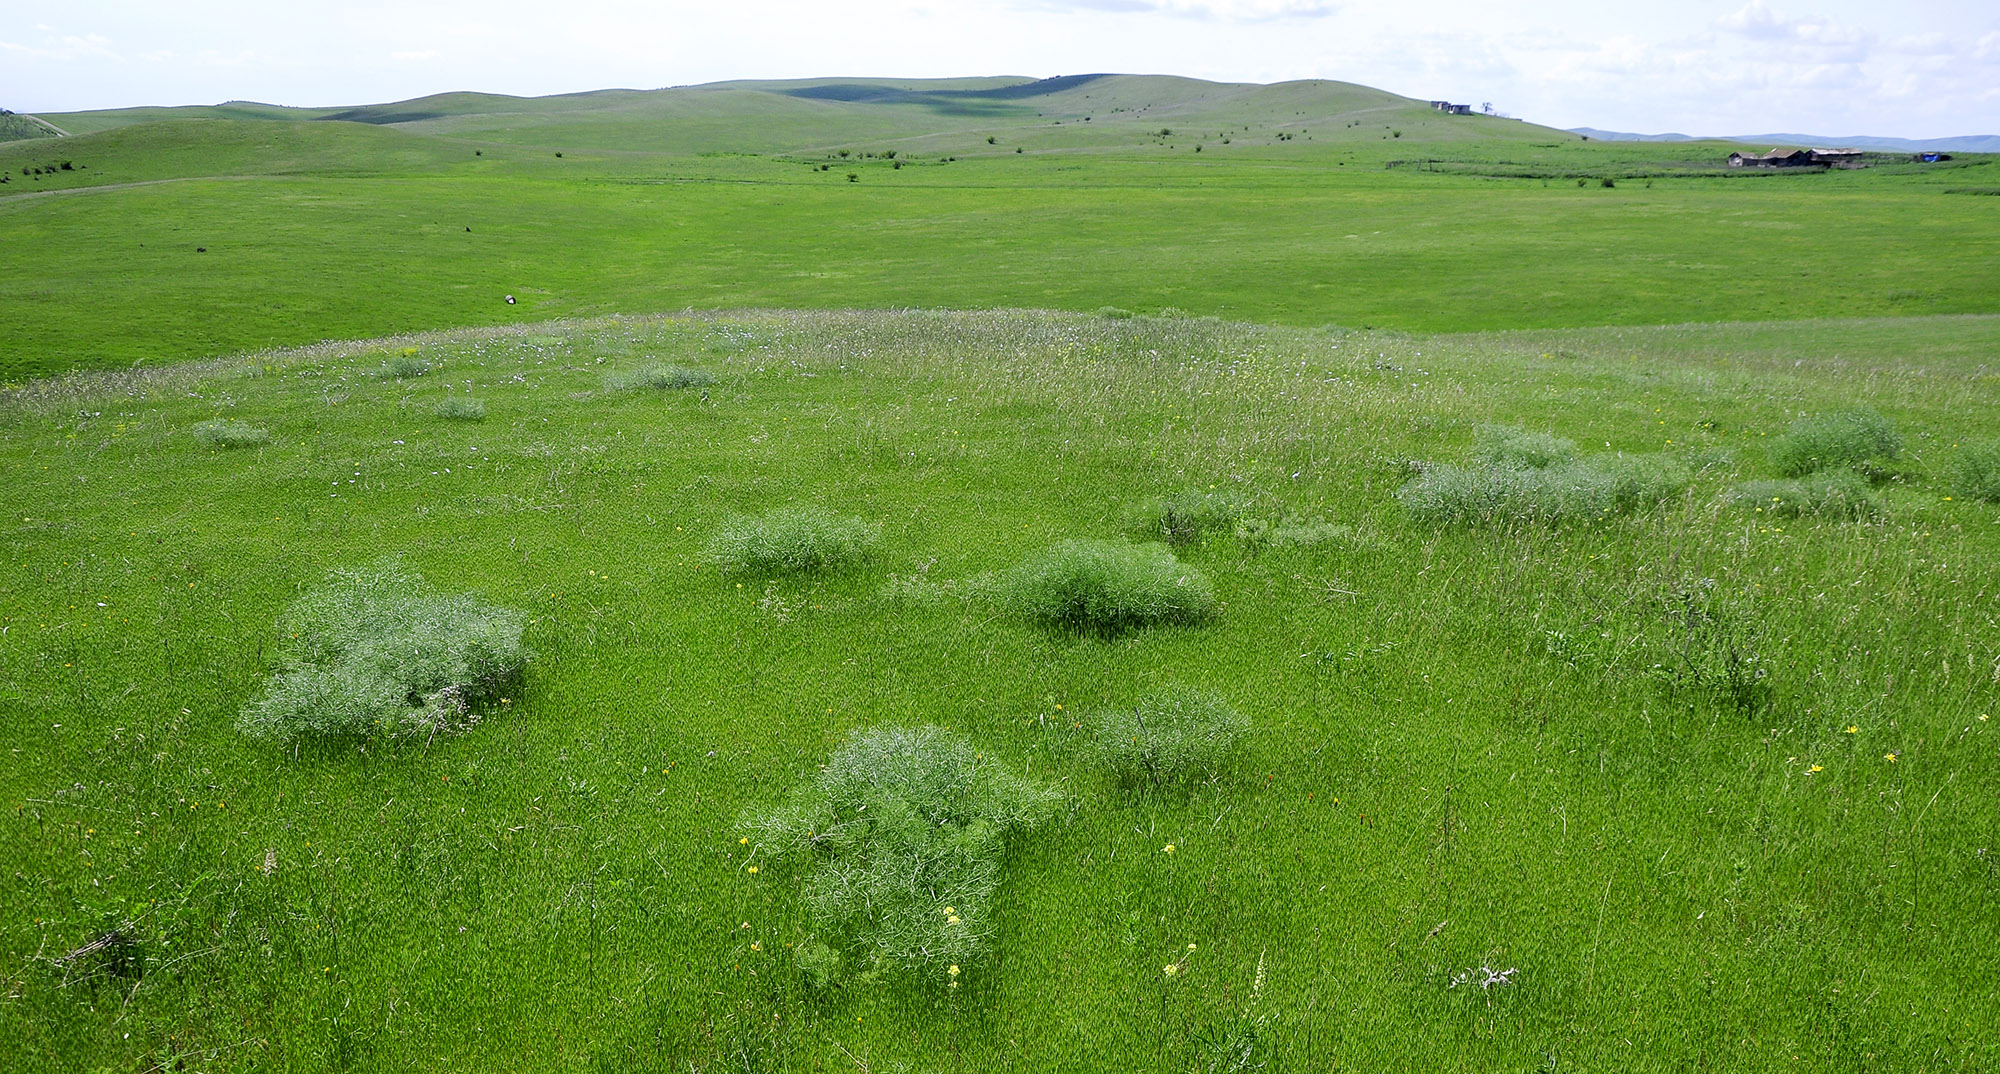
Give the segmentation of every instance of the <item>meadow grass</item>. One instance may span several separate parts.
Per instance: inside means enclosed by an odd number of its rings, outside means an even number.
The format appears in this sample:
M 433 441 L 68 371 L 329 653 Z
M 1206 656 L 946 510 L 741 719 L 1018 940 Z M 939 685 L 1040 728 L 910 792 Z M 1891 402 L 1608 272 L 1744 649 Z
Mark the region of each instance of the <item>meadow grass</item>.
M 2000 437 L 1994 317 L 1430 336 L 1000 311 L 709 314 L 480 329 L 33 381 L 0 397 L 0 575 L 5 894 L 0 896 L 0 1038 L 18 1069 L 497 1067 L 509 1069 L 1197 1069 L 1221 1060 L 1276 1069 L 1986 1069 L 2000 1030 L 1988 954 L 2000 940 L 1990 802 L 2000 790 L 2000 636 L 1983 596 L 2000 588 L 2000 523 L 1941 476 L 1963 445 Z M 958 979 L 918 972 L 817 987 L 792 952 L 824 933 L 806 858 L 779 863 L 740 827 L 870 728 L 930 726 L 1066 801 L 1040 828 L 1006 842 L 983 959 Z M 389 553 L 442 590 L 517 609 L 535 657 L 504 716 L 437 739 L 352 740 L 303 756 L 237 732 L 236 716 L 268 686 L 285 610 L 323 579 Z M 1262 517 L 1314 520 L 1352 536 L 1289 546 L 1211 539 L 1178 553 L 1210 582 L 1218 611 L 1198 626 L 1098 636 L 995 613 L 982 580 L 1070 539 L 1114 540 L 1162 492 L 1212 484 L 1244 493 Z M 1687 465 L 1686 488 L 1654 509 L 1582 525 L 1432 528 L 1397 502 L 1409 459 L 1471 459 L 1486 425 L 1574 440 L 1579 455 L 1667 455 Z M 1740 483 L 1776 478 L 1763 447 L 1799 416 L 1864 406 L 1897 424 L 1906 448 L 1873 516 L 1770 518 L 1729 502 Z M 1100 767 L 1092 719 L 1177 683 L 1199 683 L 1248 719 L 1232 762 L 1172 794 L 1117 794 Z M 812 501 L 882 524 L 875 555 L 855 570 L 739 589 L 704 550 L 727 520 L 770 504 Z M 662 361 L 714 369 L 711 393 L 605 393 L 605 372 Z M 271 430 L 260 452 L 213 452 L 186 431 L 228 406 Z M 423 405 L 433 379 L 486 402 L 484 423 L 437 422 Z M 372 375 L 409 344 L 438 367 L 418 383 Z M 1484 964 L 1510 984 L 1451 986 Z M 889 579 L 939 599 L 883 599 Z

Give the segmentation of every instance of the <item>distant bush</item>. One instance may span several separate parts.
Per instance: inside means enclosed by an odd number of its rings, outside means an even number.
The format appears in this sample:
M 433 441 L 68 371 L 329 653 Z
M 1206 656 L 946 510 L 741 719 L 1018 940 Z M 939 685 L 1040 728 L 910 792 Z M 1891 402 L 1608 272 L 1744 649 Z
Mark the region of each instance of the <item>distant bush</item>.
M 1730 502 L 1742 508 L 1780 517 L 1819 516 L 1854 518 L 1872 515 L 1879 511 L 1879 504 L 1865 480 L 1849 470 L 1815 472 L 1794 480 L 1762 480 L 1743 483 L 1732 490 L 1729 496 Z
M 1133 528 L 1147 539 L 1163 541 L 1172 546 L 1186 546 L 1199 543 L 1213 535 L 1231 533 L 1242 512 L 1235 499 L 1226 492 L 1189 488 L 1154 501 L 1141 510 Z
M 485 404 L 478 399 L 462 396 L 450 396 L 433 405 L 433 411 L 438 417 L 450 420 L 473 421 L 483 420 L 487 413 Z
M 990 946 L 996 929 L 992 904 L 1008 835 L 1035 827 L 1052 814 L 1058 798 L 1052 790 L 1018 777 L 957 734 L 934 726 L 860 729 L 781 807 L 746 812 L 739 822 L 777 861 L 801 861 L 806 867 L 804 894 L 813 937 L 795 955 L 799 968 L 823 988 L 850 971 L 864 978 L 894 973 L 916 973 L 955 986 L 963 967 L 976 963 Z
M 1783 477 L 1798 477 L 1825 469 L 1849 467 L 1875 473 L 1901 454 L 1902 441 L 1893 424 L 1872 410 L 1864 408 L 1836 411 L 1799 419 L 1771 443 L 1769 450 L 1772 467 Z
M 1066 540 L 1014 567 L 999 582 L 996 592 L 1005 609 L 1032 621 L 1064 629 L 1110 635 L 1153 624 L 1199 621 L 1212 613 L 1216 602 L 1208 579 L 1199 572 L 1182 564 L 1163 545 L 1091 540 Z
M 708 560 L 724 569 L 754 574 L 784 574 L 846 569 L 862 563 L 872 552 L 879 539 L 879 529 L 858 518 L 840 516 L 815 506 L 782 508 L 759 516 L 735 518 L 723 524 L 705 547 Z
M 210 447 L 233 448 L 256 446 L 269 442 L 270 435 L 267 429 L 231 419 L 216 419 L 193 425 L 191 432 L 198 441 Z
M 385 379 L 408 379 L 422 376 L 431 371 L 433 365 L 427 360 L 422 358 L 417 348 L 409 347 L 386 360 L 377 375 Z
M 672 365 L 660 365 L 614 375 L 610 386 L 620 389 L 646 389 L 674 391 L 708 387 L 715 382 L 714 375 L 704 370 Z
M 438 594 L 393 566 L 339 572 L 300 599 L 278 622 L 285 637 L 275 673 L 262 696 L 241 712 L 238 725 L 247 735 L 287 743 L 322 737 L 433 734 L 477 723 L 483 707 L 516 689 L 526 662 L 520 615 L 465 594 Z
M 2000 440 L 1968 447 L 1946 465 L 1946 474 L 1949 486 L 1956 495 L 2000 504 Z
M 1510 426 L 1481 425 L 1476 428 L 1472 457 L 1475 461 L 1486 465 L 1539 468 L 1573 460 L 1577 457 L 1577 446 L 1573 440 Z
M 1542 468 L 1488 464 L 1468 467 L 1445 465 L 1426 465 L 1416 478 L 1398 490 L 1397 496 L 1413 519 L 1428 524 L 1470 526 L 1589 521 L 1634 513 L 1665 501 L 1681 491 L 1689 480 L 1685 467 L 1676 460 L 1659 455 L 1582 457 Z
M 1270 550 L 1309 549 L 1333 545 L 1352 549 L 1365 548 L 1370 543 L 1350 526 L 1319 519 L 1284 518 L 1277 521 L 1251 518 L 1238 519 L 1233 531 L 1234 537 L 1249 551 L 1258 552 Z
M 1135 315 L 1134 311 L 1116 306 L 1101 306 L 1097 312 L 1100 317 L 1113 320 L 1123 320 L 1132 319 Z
M 1249 725 L 1246 719 L 1217 694 L 1184 686 L 1173 686 L 1142 698 L 1135 706 L 1111 710 L 1096 719 L 1096 753 L 1102 765 L 1122 784 L 1168 785 L 1215 773 L 1232 754 Z

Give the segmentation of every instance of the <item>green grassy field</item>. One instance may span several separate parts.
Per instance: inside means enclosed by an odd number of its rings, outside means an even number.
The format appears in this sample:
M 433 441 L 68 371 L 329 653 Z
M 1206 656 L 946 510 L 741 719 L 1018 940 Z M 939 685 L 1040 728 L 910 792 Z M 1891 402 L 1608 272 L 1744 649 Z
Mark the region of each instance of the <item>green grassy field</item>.
M 1250 1020 L 1270 1068 L 1983 1069 L 1995 1061 L 1993 802 L 2000 525 L 1940 478 L 1964 445 L 2000 434 L 1993 317 L 1426 337 L 1051 314 L 735 314 L 482 330 L 39 383 L 7 401 L 0 436 L 9 482 L 0 679 L 9 707 L 6 1035 L 16 1069 L 309 1069 L 460 1065 L 728 1069 L 1200 1069 L 1267 973 Z M 785 946 L 807 938 L 796 873 L 739 844 L 739 812 L 778 799 L 858 726 L 945 724 L 1066 796 L 1059 820 L 1013 841 L 998 899 L 996 947 L 956 988 L 900 978 L 815 992 L 790 967 Z M 303 586 L 388 554 L 434 582 L 524 610 L 534 660 L 521 693 L 466 735 L 284 751 L 234 731 L 280 640 L 273 621 Z M 1147 501 L 1190 487 L 1219 489 L 1250 516 L 1332 523 L 1316 544 L 1264 550 L 1222 533 L 1181 553 L 1216 583 L 1216 620 L 1106 640 L 1053 634 L 984 604 L 976 580 L 1062 538 L 1131 535 Z M 1675 454 L 1697 468 L 1687 492 L 1658 510 L 1596 523 L 1445 531 L 1413 523 L 1393 498 L 1411 458 L 1458 461 L 1481 421 L 1557 432 L 1593 451 Z M 1724 499 L 1798 413 L 1869 404 L 1898 424 L 1910 446 L 1864 521 L 1768 518 Z M 1214 781 L 1137 797 L 1106 782 L 1082 746 L 1100 712 L 1164 681 L 1218 690 L 1253 721 L 1244 755 Z M 883 546 L 864 568 L 814 581 L 718 575 L 700 549 L 732 515 L 812 503 L 879 523 Z M 1769 695 L 1745 709 L 1675 673 L 1718 636 L 1756 658 Z M 143 977 L 61 958 L 123 922 L 142 941 Z M 714 374 L 707 391 L 616 390 L 616 374 L 666 360 Z M 267 429 L 265 446 L 205 448 L 189 430 L 218 415 Z M 1483 994 L 1447 986 L 1452 973 L 1484 963 L 1517 977 Z M 432 404 L 469 395 L 487 406 L 483 422 L 441 420 Z M 409 347 L 431 370 L 404 380 L 379 374 Z
M 1333 82 L 1250 88 L 1120 75 L 1037 97 L 972 99 L 989 111 L 967 117 L 958 98 L 848 102 L 736 87 L 535 100 L 457 95 L 374 109 L 370 123 L 251 118 L 248 106 L 117 115 L 121 123 L 78 138 L 0 145 L 0 286 L 0 379 L 164 361 L 328 339 L 576 316 L 718 307 L 1167 309 L 1298 326 L 1337 324 L 1424 331 L 1993 312 L 2000 255 L 1989 199 L 1950 193 L 1991 184 L 1983 157 L 1932 171 L 1903 166 L 1813 175 L 1713 176 L 1727 147 L 1606 145 L 1504 119 L 1437 116 L 1419 103 Z M 104 113 L 54 117 L 76 129 L 111 122 Z M 776 84 L 792 92 L 851 92 L 852 85 Z M 29 176 L 62 158 L 78 167 Z
M 7 474 L 0 526 L 0 1070 L 247 1070 L 1990 1070 L 2000 1063 L 1995 795 L 2000 795 L 2000 511 L 1966 475 L 2000 454 L 2000 330 L 1990 198 L 1967 197 L 1989 166 L 1723 178 L 1701 147 L 1603 146 L 1497 118 L 1454 127 L 1412 102 L 1333 82 L 1250 88 L 1121 76 L 1045 84 L 818 80 L 527 100 L 468 94 L 353 110 L 169 109 L 48 117 L 80 136 L 0 147 L 0 472 Z M 1053 817 L 1007 836 L 978 951 L 871 976 L 862 950 L 818 984 L 822 877 L 748 821 L 822 773 L 854 731 L 936 724 L 1056 797 Z M 528 669 L 457 733 L 267 741 L 237 721 L 285 673 L 289 608 L 335 573 L 387 565 L 520 613 Z M 1063 542 L 1161 539 L 1213 591 L 1213 613 L 1111 635 L 1051 628 L 1024 614 L 1015 568 Z M 1183 784 L 1131 787 L 1106 767 L 1138 699 L 1183 687 L 1222 697 L 1250 728 L 1222 768 Z M 767 511 L 806 506 L 858 521 L 859 564 L 794 575 L 718 567 L 715 543 Z M 1901 450 L 1782 485 L 1800 424 L 1892 429 Z M 1479 526 L 1435 522 L 1437 498 L 1501 505 Z M 1524 444 L 1560 462 L 1491 462 Z

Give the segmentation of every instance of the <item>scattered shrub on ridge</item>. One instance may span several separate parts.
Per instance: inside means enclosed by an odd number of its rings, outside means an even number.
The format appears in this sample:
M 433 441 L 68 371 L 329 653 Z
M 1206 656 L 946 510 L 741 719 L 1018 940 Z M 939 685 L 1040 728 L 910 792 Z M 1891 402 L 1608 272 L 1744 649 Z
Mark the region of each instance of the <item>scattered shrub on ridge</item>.
M 1508 465 L 1467 466 L 1429 465 L 1395 493 L 1413 519 L 1427 524 L 1468 526 L 1589 521 L 1635 513 L 1663 502 L 1683 490 L 1689 479 L 1685 467 L 1676 460 L 1661 455 L 1584 457 L 1538 469 Z
M 1769 447 L 1770 464 L 1783 477 L 1797 477 L 1831 468 L 1854 467 L 1873 474 L 1901 455 L 1902 439 L 1892 423 L 1872 410 L 1859 408 L 1825 413 L 1795 420 Z
M 479 720 L 482 708 L 517 688 L 528 656 L 521 643 L 522 619 L 516 612 L 486 603 L 469 594 L 438 594 L 394 566 L 335 572 L 326 583 L 305 594 L 278 621 L 285 640 L 266 692 L 239 715 L 239 728 L 251 736 L 287 743 L 319 737 L 432 734 L 467 727 Z
M 1858 518 L 1878 513 L 1879 505 L 1866 481 L 1851 471 L 1833 470 L 1808 474 L 1795 480 L 1762 480 L 1746 482 L 1730 490 L 1729 501 L 1737 506 L 1780 517 L 1819 516 Z
M 1215 773 L 1234 751 L 1249 725 L 1248 720 L 1217 694 L 1177 684 L 1141 698 L 1134 706 L 1116 709 L 1100 716 L 1097 725 L 1097 756 L 1114 778 L 1125 785 L 1149 784 L 1160 787 Z
M 704 370 L 672 365 L 661 365 L 619 374 L 612 379 L 612 387 L 622 389 L 648 389 L 674 391 L 708 387 L 715 382 L 714 375 Z
M 1196 544 L 1215 534 L 1231 532 L 1241 514 L 1241 508 L 1228 494 L 1199 488 L 1189 488 L 1155 501 L 1145 508 L 1133 529 L 1144 534 L 1147 539 L 1163 541 L 1171 546 L 1184 546 Z
M 1573 460 L 1577 457 L 1577 444 L 1572 440 L 1516 427 L 1493 425 L 1481 425 L 1476 428 L 1472 457 L 1475 462 L 1491 466 L 1509 466 L 1538 469 Z
M 783 574 L 846 569 L 860 564 L 872 553 L 879 539 L 879 529 L 860 519 L 838 515 L 813 505 L 778 509 L 759 516 L 741 516 L 724 523 L 706 545 L 705 553 L 710 562 L 725 569 L 755 574 Z
M 263 445 L 271 439 L 267 429 L 231 419 L 216 419 L 199 423 L 191 428 L 192 435 L 201 443 L 211 447 L 234 448 Z
M 745 812 L 739 824 L 758 840 L 757 850 L 806 864 L 804 895 L 813 934 L 794 955 L 801 970 L 823 988 L 850 969 L 863 978 L 910 971 L 950 985 L 990 947 L 995 930 L 992 904 L 1008 834 L 1033 828 L 1054 812 L 1056 792 L 1020 777 L 973 747 L 965 737 L 934 726 L 891 727 L 856 730 L 822 769 L 778 807 Z
M 1161 544 L 1071 539 L 1029 558 L 1005 573 L 996 590 L 1005 609 L 1040 624 L 1082 632 L 1110 635 L 1153 624 L 1197 621 L 1211 614 L 1216 603 L 1208 579 L 1198 571 L 1181 563 Z
M 2000 440 L 1968 447 L 1947 464 L 1946 473 L 1949 486 L 1955 495 L 2000 504 Z
M 486 418 L 486 405 L 478 399 L 461 396 L 450 396 L 434 404 L 433 411 L 438 417 L 450 420 L 478 421 Z

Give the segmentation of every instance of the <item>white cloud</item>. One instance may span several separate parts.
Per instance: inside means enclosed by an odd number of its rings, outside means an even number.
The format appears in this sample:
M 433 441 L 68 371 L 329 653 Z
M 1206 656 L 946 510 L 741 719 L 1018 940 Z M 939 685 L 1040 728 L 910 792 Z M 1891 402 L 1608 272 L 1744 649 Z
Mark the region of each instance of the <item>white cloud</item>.
M 436 58 L 439 54 L 438 50 L 397 51 L 392 51 L 389 55 L 392 60 L 406 62 L 430 60 Z
M 1231 22 L 1261 22 L 1289 19 L 1324 19 L 1340 11 L 1339 5 L 1318 0 L 1028 0 L 1020 6 L 1051 12 L 1084 11 L 1124 15 L 1169 16 L 1191 19 Z

